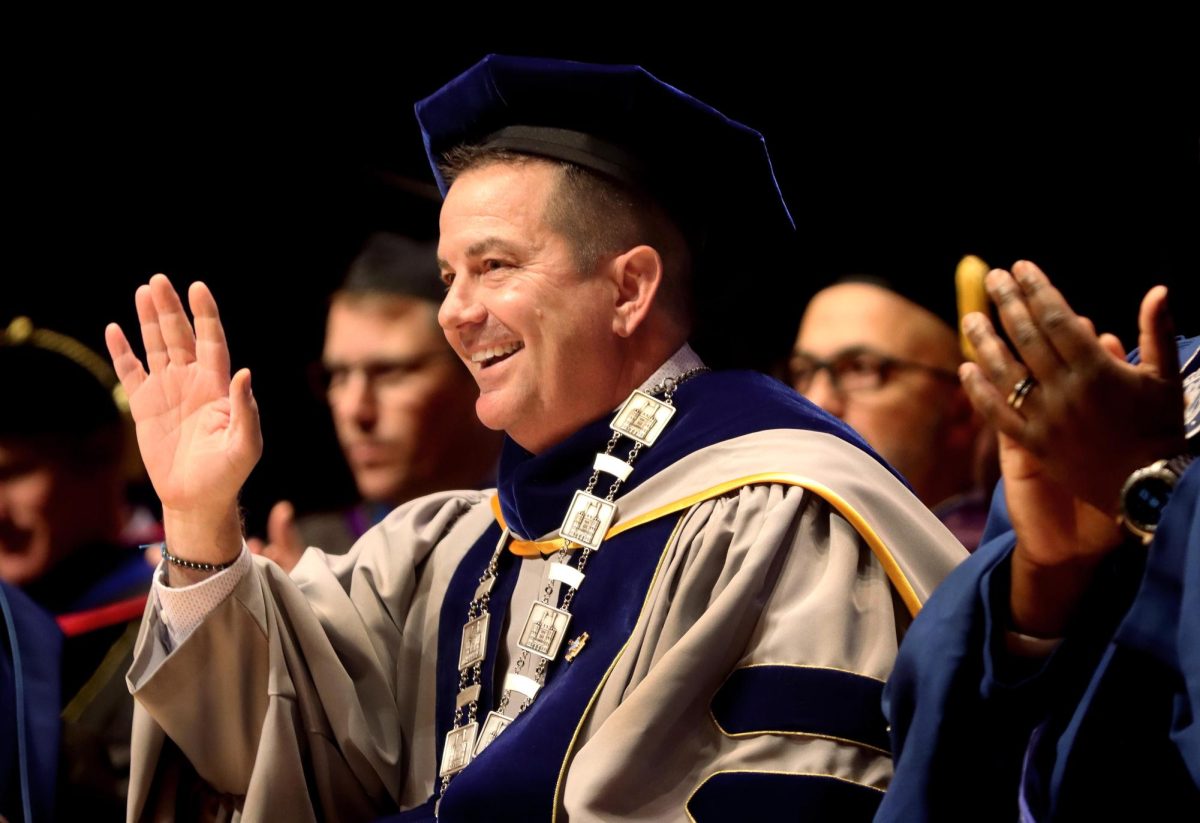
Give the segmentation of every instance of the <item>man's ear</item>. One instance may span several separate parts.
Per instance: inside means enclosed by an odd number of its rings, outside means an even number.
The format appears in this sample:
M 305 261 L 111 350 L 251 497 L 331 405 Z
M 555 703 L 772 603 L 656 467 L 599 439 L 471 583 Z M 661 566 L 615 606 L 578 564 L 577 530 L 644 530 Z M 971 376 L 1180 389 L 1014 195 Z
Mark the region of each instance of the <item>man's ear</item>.
M 610 274 L 616 286 L 613 321 L 613 332 L 619 336 L 630 337 L 642 325 L 662 284 L 664 270 L 662 258 L 652 246 L 640 245 L 630 249 L 614 258 L 611 264 Z

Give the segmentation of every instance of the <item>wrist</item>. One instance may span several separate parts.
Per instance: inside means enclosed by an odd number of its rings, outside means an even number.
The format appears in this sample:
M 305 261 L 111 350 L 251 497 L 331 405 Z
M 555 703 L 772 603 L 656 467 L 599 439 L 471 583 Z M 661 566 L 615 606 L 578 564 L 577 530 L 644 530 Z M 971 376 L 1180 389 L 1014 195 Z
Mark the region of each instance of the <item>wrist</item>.
M 1182 452 L 1173 457 L 1158 460 L 1135 470 L 1126 479 L 1119 496 L 1119 519 L 1129 532 L 1147 545 L 1152 541 L 1164 508 L 1168 503 L 1176 485 L 1190 464 L 1197 459 L 1193 454 Z
M 1022 634 L 1040 638 L 1060 638 L 1091 583 L 1102 556 L 1071 557 L 1052 563 L 1039 562 L 1026 556 L 1018 546 L 1012 557 L 1009 607 L 1011 628 Z
M 235 560 L 240 552 L 242 543 L 242 524 L 238 506 L 234 503 L 218 511 L 180 511 L 164 507 L 163 514 L 164 535 L 171 554 L 196 563 L 220 565 Z

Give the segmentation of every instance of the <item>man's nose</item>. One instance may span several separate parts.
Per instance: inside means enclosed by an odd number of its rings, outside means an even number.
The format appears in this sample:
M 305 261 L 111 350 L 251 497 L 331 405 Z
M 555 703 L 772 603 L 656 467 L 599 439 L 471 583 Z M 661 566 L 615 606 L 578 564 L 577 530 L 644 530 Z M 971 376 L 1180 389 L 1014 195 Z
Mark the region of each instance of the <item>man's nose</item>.
M 486 319 L 487 314 L 486 309 L 478 299 L 477 291 L 470 284 L 470 278 L 463 276 L 455 278 L 448 289 L 438 312 L 438 322 L 445 332 L 449 333 L 465 325 L 481 323 Z
M 348 420 L 352 420 L 362 428 L 371 428 L 377 418 L 378 408 L 375 386 L 364 370 L 357 367 L 349 373 L 344 384 L 339 387 L 331 398 L 331 405 L 338 416 Z
M 845 394 L 834 384 L 830 375 L 826 369 L 820 369 L 813 377 L 803 396 L 824 410 L 840 418 L 844 416 L 845 410 Z

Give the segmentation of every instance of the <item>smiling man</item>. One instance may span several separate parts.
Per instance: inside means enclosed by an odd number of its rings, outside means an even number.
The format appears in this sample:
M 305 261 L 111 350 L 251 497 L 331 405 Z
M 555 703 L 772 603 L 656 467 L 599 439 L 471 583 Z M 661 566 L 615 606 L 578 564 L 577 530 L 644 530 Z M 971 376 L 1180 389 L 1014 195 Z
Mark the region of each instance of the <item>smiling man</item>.
M 170 814 L 205 793 L 214 807 L 252 819 L 367 819 L 398 808 L 402 820 L 705 819 L 769 815 L 781 806 L 846 820 L 870 819 L 891 774 L 879 694 L 909 615 L 963 553 L 951 537 L 849 429 L 760 374 L 709 371 L 688 340 L 717 362 L 736 352 L 743 333 L 781 307 L 726 286 L 748 262 L 743 238 L 755 237 L 755 255 L 770 261 L 794 231 L 760 135 L 636 68 L 492 56 L 416 106 L 444 201 L 438 254 L 446 295 L 438 317 L 448 341 L 476 378 L 480 421 L 506 432 L 496 491 L 430 495 L 399 508 L 342 558 L 309 549 L 289 578 L 242 550 L 235 496 L 262 448 L 248 371 L 233 376 L 215 303 L 204 285 L 190 287 L 195 333 L 166 277 L 157 276 L 136 295 L 148 371 L 115 325 L 108 328 L 110 351 L 131 394 L 144 454 L 165 508 L 168 548 L 128 681 L 141 707 L 132 815 Z

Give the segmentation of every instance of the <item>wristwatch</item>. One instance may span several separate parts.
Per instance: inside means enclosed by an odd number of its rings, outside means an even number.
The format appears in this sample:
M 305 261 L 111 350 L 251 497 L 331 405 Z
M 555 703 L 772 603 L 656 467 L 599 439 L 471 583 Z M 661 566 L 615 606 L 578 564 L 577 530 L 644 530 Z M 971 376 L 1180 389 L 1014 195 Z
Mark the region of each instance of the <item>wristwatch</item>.
M 1120 520 L 1128 530 L 1145 544 L 1149 544 L 1153 538 L 1165 507 L 1179 479 L 1187 468 L 1197 457 L 1192 454 L 1184 454 L 1171 459 L 1163 459 L 1132 472 L 1122 488 L 1120 498 Z

